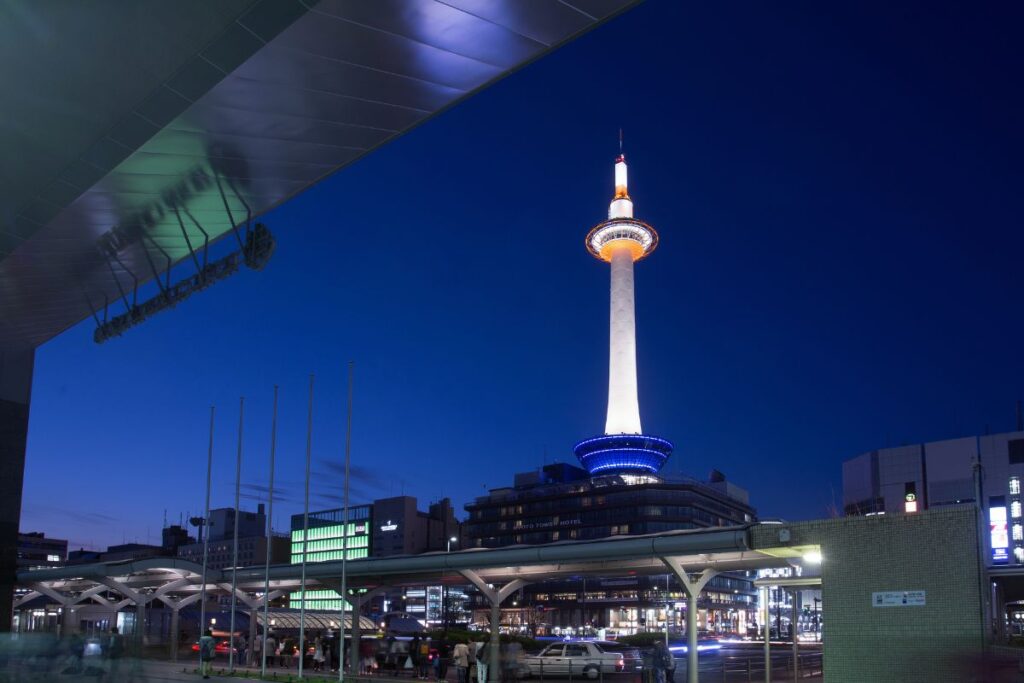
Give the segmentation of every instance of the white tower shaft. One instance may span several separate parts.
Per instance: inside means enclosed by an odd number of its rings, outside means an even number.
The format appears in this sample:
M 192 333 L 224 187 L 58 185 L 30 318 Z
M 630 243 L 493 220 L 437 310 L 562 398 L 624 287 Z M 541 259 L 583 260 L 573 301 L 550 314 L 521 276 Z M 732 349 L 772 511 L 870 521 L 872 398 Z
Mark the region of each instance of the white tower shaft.
M 631 249 L 625 245 L 614 247 L 611 256 L 610 339 L 608 408 L 605 434 L 642 434 L 639 410 L 637 382 L 633 255 Z

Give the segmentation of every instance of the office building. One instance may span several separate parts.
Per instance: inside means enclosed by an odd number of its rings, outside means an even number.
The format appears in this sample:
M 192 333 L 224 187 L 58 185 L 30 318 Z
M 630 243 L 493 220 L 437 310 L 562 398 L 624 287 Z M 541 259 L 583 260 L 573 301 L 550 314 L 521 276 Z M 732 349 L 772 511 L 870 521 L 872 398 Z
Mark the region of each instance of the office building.
M 368 505 L 357 505 L 349 508 L 347 528 L 343 522 L 345 509 L 340 508 L 310 512 L 308 516 L 309 533 L 305 551 L 303 542 L 304 514 L 296 514 L 291 517 L 291 563 L 302 563 L 304 551 L 308 562 L 340 560 L 344 549 L 347 561 L 369 557 L 381 557 L 451 549 L 453 537 L 458 548 L 459 528 L 450 500 L 446 498 L 430 505 L 427 511 L 419 511 L 416 497 L 399 496 L 377 500 Z M 333 590 L 308 591 L 307 609 L 340 610 L 342 603 L 339 595 Z M 409 598 L 401 591 L 395 591 L 374 601 L 370 608 L 371 614 L 383 613 L 384 605 L 415 604 L 422 602 L 424 615 L 427 609 L 425 595 Z M 301 594 L 296 592 L 291 595 L 291 606 L 301 605 Z
M 991 565 L 1024 565 L 1024 511 L 1022 505 L 1021 483 L 1024 478 L 1024 430 L 878 449 L 862 454 L 843 463 L 843 492 L 844 510 L 847 515 L 910 514 L 927 509 L 975 503 L 979 490 L 989 530 L 985 538 L 985 562 Z
M 23 532 L 18 534 L 17 557 L 17 567 L 18 571 L 29 569 L 60 566 L 67 561 L 68 549 L 68 544 L 67 540 L 48 538 L 41 532 Z

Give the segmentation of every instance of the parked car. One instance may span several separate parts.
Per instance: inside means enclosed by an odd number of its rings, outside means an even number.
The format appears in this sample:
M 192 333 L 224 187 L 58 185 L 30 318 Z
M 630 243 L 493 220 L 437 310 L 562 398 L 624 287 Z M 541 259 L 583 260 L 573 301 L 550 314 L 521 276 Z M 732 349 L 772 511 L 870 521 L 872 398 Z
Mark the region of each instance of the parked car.
M 639 648 L 615 641 L 591 641 L 605 653 L 619 653 L 623 655 L 624 661 L 624 671 L 629 672 L 634 672 L 642 669 L 643 656 Z
M 625 671 L 625 655 L 621 652 L 605 652 L 596 642 L 560 642 L 548 646 L 537 655 L 526 657 L 523 662 L 525 674 L 532 677 L 551 676 L 584 676 L 592 680 L 597 679 L 603 674 L 611 674 Z

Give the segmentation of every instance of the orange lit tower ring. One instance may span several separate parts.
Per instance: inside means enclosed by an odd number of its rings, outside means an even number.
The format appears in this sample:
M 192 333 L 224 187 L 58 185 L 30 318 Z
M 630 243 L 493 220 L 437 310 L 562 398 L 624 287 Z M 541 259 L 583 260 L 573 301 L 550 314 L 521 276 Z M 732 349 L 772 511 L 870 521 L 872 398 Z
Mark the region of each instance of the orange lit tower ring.
M 612 218 L 596 225 L 587 235 L 585 241 L 586 248 L 595 258 L 610 263 L 612 252 L 621 247 L 630 249 L 634 263 L 646 257 L 657 248 L 659 239 L 658 234 L 652 226 L 643 221 L 633 218 Z

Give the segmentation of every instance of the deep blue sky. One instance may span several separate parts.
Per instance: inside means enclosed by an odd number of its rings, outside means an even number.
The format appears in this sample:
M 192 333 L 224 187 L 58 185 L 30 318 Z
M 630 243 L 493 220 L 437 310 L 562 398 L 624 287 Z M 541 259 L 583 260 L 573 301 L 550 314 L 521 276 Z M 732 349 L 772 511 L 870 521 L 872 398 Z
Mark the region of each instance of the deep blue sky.
M 651 0 L 433 120 L 264 217 L 280 244 L 265 272 L 243 272 L 102 347 L 92 344 L 89 320 L 45 345 L 37 353 L 22 527 L 70 539 L 73 547 L 158 538 L 165 508 L 171 520 L 203 505 L 208 407 L 218 405 L 214 507 L 232 504 L 238 395 L 248 397 L 244 482 L 256 488 L 265 482 L 272 385 L 281 385 L 278 527 L 301 507 L 307 376 L 316 372 L 314 507 L 332 506 L 341 480 L 328 463 L 342 462 L 345 363 L 356 361 L 353 461 L 361 470 L 355 500 L 408 492 L 426 501 L 450 495 L 458 505 L 546 461 L 570 459 L 573 442 L 603 429 L 607 365 L 608 269 L 586 254 L 582 236 L 608 209 L 618 127 L 624 128 L 636 213 L 661 231 L 661 247 L 636 268 L 640 397 L 644 429 L 676 441 L 669 469 L 703 477 L 715 467 L 748 490 L 761 515 L 814 519 L 841 502 L 841 460 L 882 446 L 1013 428 L 1014 401 L 1024 394 L 1024 319 L 1021 312 L 1024 119 L 1019 3 L 680 3 Z

